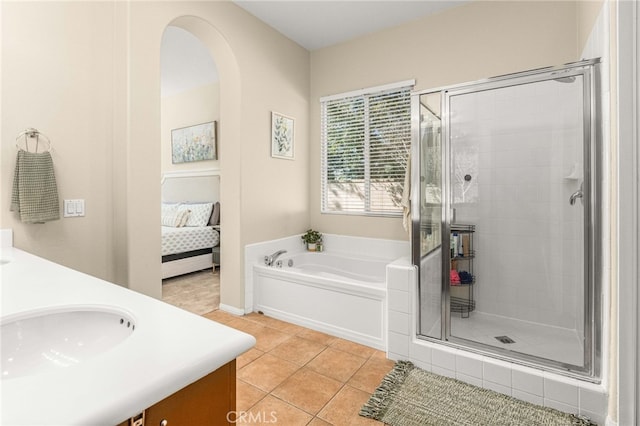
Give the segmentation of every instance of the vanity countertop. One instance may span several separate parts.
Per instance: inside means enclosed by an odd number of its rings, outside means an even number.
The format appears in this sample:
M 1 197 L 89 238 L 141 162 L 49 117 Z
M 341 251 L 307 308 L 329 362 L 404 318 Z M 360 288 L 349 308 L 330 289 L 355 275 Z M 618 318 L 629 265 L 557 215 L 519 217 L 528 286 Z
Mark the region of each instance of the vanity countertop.
M 14 248 L 2 247 L 1 258 L 10 262 L 0 265 L 1 312 L 3 325 L 26 314 L 57 310 L 98 307 L 113 307 L 127 314 L 136 325 L 130 336 L 111 349 L 74 365 L 36 374 L 4 379 L 0 382 L 1 398 L 1 425 L 77 425 L 118 424 L 224 365 L 252 347 L 256 342 L 252 336 L 111 283 L 87 275 Z

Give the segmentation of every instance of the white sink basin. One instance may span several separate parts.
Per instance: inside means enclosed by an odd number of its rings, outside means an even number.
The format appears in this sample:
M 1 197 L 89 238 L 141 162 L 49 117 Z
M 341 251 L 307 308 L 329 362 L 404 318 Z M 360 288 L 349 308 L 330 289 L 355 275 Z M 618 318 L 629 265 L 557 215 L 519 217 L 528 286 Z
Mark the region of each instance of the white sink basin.
M 0 266 L 3 265 L 7 264 L 11 261 L 7 259 L 0 259 Z
M 61 310 L 29 313 L 2 323 L 1 328 L 1 343 L 0 347 L 1 359 L 0 370 L 2 381 L 23 376 L 38 374 L 71 367 L 107 351 L 115 347 L 133 333 L 135 325 L 130 316 L 113 308 L 78 307 Z

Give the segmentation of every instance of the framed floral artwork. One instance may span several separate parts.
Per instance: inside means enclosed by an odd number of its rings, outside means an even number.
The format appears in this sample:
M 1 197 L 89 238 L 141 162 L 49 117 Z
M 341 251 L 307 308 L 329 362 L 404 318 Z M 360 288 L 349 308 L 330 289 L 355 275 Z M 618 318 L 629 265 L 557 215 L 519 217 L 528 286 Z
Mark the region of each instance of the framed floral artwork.
M 214 121 L 205 123 L 171 130 L 172 154 L 172 163 L 174 164 L 217 159 L 217 147 L 216 132 L 217 122 Z
M 278 158 L 293 160 L 294 158 L 294 118 L 276 112 L 272 112 L 271 141 L 271 157 Z

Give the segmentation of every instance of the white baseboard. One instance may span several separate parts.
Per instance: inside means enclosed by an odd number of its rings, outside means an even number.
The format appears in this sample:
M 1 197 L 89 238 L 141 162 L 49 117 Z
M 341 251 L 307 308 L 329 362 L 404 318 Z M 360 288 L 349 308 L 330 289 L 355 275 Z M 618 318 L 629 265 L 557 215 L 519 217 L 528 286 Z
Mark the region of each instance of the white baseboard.
M 245 315 L 245 311 L 242 309 L 230 305 L 222 304 L 222 302 L 219 306 L 220 310 L 237 316 L 241 316 Z

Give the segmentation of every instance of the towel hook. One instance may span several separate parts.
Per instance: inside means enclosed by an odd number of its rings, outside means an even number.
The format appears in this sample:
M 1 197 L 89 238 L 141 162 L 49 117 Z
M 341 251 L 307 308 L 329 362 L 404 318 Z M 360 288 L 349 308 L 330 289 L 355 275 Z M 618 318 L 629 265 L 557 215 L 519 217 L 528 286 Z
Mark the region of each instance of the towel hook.
M 16 139 L 16 146 L 18 149 L 22 149 L 19 144 L 20 138 L 24 137 L 25 142 L 24 143 L 25 147 L 25 151 L 29 152 L 29 144 L 28 146 L 29 139 L 36 138 L 36 147 L 34 152 L 38 153 L 40 138 L 44 139 L 48 146 L 45 152 L 50 152 L 52 149 L 52 144 L 49 138 L 44 134 L 34 128 L 28 128 L 17 135 Z

